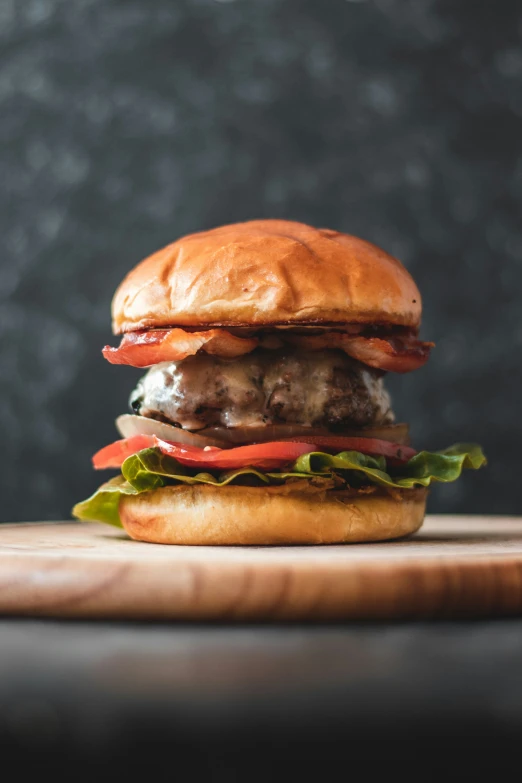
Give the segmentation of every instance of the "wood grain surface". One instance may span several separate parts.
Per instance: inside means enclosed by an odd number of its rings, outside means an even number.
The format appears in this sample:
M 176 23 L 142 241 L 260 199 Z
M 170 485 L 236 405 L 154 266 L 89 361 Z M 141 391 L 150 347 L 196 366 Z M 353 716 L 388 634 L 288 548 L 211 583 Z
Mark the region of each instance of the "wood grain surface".
M 186 547 L 154 545 L 130 541 L 123 531 L 96 523 L 39 523 L 0 525 L 0 614 L 8 615 L 83 618 L 213 620 L 307 620 L 392 618 L 454 616 L 492 616 L 498 614 L 522 614 L 522 517 L 467 517 L 429 516 L 419 534 L 408 540 L 375 544 L 301 547 Z

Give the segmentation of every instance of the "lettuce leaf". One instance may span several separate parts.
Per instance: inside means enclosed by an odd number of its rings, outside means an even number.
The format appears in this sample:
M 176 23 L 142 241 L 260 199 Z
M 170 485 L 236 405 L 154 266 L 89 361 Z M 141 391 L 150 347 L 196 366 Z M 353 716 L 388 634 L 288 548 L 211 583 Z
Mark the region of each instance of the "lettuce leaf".
M 122 527 L 118 509 L 120 500 L 122 495 L 132 495 L 139 494 L 139 490 L 136 489 L 131 485 L 121 476 L 117 476 L 100 486 L 91 497 L 75 505 L 72 512 L 75 517 L 81 520 L 102 522 L 113 525 L 117 527 Z
M 456 444 L 444 450 L 436 452 L 420 451 L 404 465 L 393 467 L 393 477 L 387 472 L 386 461 L 383 457 L 373 457 L 354 451 L 342 452 L 334 456 L 319 452 L 313 452 L 299 457 L 294 466 L 295 470 L 308 475 L 330 475 L 334 471 L 345 477 L 348 484 L 354 486 L 352 474 L 361 474 L 372 482 L 384 486 L 398 488 L 412 488 L 416 486 L 428 486 L 433 482 L 452 482 L 458 478 L 464 468 L 477 469 L 486 463 L 486 459 L 480 447 L 475 444 Z
M 149 448 L 127 458 L 122 465 L 122 474 L 126 481 L 139 492 L 159 488 L 167 483 L 178 482 L 192 485 L 201 483 L 222 486 L 238 480 L 241 476 L 257 479 L 263 484 L 267 484 L 271 481 L 268 475 L 249 467 L 220 473 L 217 477 L 207 472 L 195 473 L 180 463 L 174 458 L 163 454 L 159 449 Z
M 74 517 L 85 520 L 95 520 L 121 527 L 118 508 L 121 495 L 132 495 L 153 490 L 166 485 L 179 483 L 224 486 L 231 483 L 246 483 L 252 485 L 280 484 L 292 478 L 311 479 L 315 477 L 335 478 L 337 486 L 357 487 L 370 483 L 398 489 L 409 489 L 419 486 L 427 487 L 433 482 L 451 482 L 459 478 L 463 469 L 478 469 L 486 464 L 486 459 L 479 445 L 462 443 L 437 452 L 421 451 L 402 466 L 388 465 L 384 457 L 373 457 L 354 451 L 345 451 L 333 456 L 322 452 L 313 452 L 299 457 L 290 471 L 265 473 L 250 467 L 218 473 L 201 472 L 197 473 L 154 448 L 145 449 L 126 459 L 122 466 L 122 475 L 112 479 L 103 485 L 88 499 L 76 505 L 73 509 Z

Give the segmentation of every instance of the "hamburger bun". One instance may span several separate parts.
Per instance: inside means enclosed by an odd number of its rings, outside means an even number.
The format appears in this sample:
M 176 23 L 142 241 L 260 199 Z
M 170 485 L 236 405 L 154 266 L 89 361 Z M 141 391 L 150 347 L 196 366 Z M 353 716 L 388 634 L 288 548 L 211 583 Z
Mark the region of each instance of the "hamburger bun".
M 404 537 L 419 529 L 424 518 L 427 492 L 424 488 L 397 492 L 392 495 L 378 489 L 371 493 L 325 491 L 313 494 L 295 491 L 284 495 L 272 487 L 189 485 L 182 484 L 158 489 L 134 496 L 123 496 L 120 502 L 119 511 L 122 524 L 129 536 L 136 540 L 165 544 L 190 545 L 246 545 L 327 544 L 379 541 Z
M 183 237 L 144 260 L 127 275 L 115 293 L 112 305 L 113 330 L 116 334 L 145 329 L 180 326 L 205 328 L 250 326 L 263 327 L 282 325 L 340 325 L 348 323 L 395 325 L 418 328 L 421 316 L 421 298 L 415 282 L 399 261 L 376 246 L 359 238 L 327 229 L 319 229 L 297 222 L 281 220 L 255 220 L 221 227 Z

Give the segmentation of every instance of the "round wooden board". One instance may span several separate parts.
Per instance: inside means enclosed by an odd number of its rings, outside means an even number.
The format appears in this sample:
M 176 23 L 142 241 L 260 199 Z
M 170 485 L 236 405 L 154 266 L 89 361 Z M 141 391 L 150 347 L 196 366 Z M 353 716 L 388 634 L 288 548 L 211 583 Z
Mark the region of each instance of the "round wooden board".
M 420 533 L 408 540 L 376 544 L 300 547 L 184 547 L 147 544 L 130 541 L 123 531 L 96 523 L 37 523 L 0 525 L 0 614 L 52 617 L 205 620 L 301 620 L 362 619 L 507 614 L 522 613 L 522 517 L 428 517 Z

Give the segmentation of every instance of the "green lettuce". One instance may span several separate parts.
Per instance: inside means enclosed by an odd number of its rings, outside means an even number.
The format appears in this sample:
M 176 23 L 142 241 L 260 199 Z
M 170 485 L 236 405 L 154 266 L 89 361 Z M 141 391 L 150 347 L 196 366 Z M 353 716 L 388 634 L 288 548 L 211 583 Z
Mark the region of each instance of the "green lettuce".
M 259 481 L 263 484 L 268 484 L 270 480 L 268 475 L 249 467 L 220 473 L 216 476 L 207 472 L 196 473 L 180 463 L 174 458 L 163 454 L 158 448 L 149 448 L 127 458 L 122 465 L 122 474 L 126 481 L 139 492 L 156 489 L 168 483 L 207 484 L 222 486 L 238 480 L 243 476 Z
M 356 451 L 345 451 L 333 456 L 322 452 L 314 452 L 298 457 L 290 471 L 265 473 L 250 467 L 216 473 L 198 472 L 183 465 L 174 458 L 163 454 L 156 448 L 145 449 L 127 458 L 122 465 L 121 475 L 104 484 L 88 499 L 73 507 L 73 515 L 79 519 L 100 521 L 121 527 L 118 509 L 121 495 L 133 495 L 160 488 L 168 484 L 207 484 L 217 486 L 224 486 L 231 483 L 259 486 L 270 484 L 281 484 L 293 478 L 310 479 L 314 477 L 334 478 L 339 489 L 343 486 L 358 487 L 368 483 L 398 489 L 409 489 L 419 486 L 427 487 L 433 482 L 451 482 L 459 478 L 463 469 L 477 469 L 486 464 L 486 459 L 479 445 L 462 443 L 454 445 L 444 450 L 435 452 L 421 451 L 403 465 L 388 464 L 384 457 L 372 457 Z
M 297 459 L 294 468 L 301 473 L 309 475 L 330 475 L 334 472 L 346 478 L 347 483 L 353 486 L 355 477 L 359 474 L 358 486 L 362 477 L 372 482 L 383 486 L 399 488 L 412 488 L 416 486 L 428 486 L 433 482 L 452 482 L 458 478 L 464 468 L 477 469 L 487 462 L 481 448 L 475 444 L 455 444 L 447 449 L 436 452 L 420 451 L 404 465 L 392 468 L 393 478 L 387 471 L 387 465 L 385 457 L 373 457 L 354 451 L 342 452 L 334 456 L 319 452 L 314 452 L 304 455 Z
M 100 486 L 91 497 L 75 505 L 72 512 L 75 517 L 81 520 L 102 522 L 113 525 L 117 527 L 122 527 L 118 509 L 120 500 L 122 495 L 134 495 L 139 494 L 139 490 L 136 489 L 131 485 L 121 476 L 117 476 Z
M 126 481 L 140 492 L 158 488 L 168 483 L 207 484 L 218 486 L 224 486 L 230 483 L 248 483 L 249 485 L 279 483 L 293 477 L 310 478 L 311 472 L 262 472 L 252 467 L 247 467 L 233 470 L 221 471 L 216 475 L 206 472 L 195 472 L 183 465 L 174 458 L 164 454 L 157 448 L 147 448 L 127 458 L 122 465 L 122 474 Z

